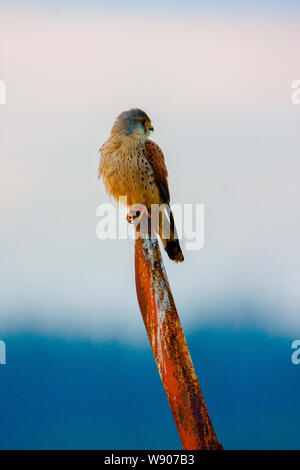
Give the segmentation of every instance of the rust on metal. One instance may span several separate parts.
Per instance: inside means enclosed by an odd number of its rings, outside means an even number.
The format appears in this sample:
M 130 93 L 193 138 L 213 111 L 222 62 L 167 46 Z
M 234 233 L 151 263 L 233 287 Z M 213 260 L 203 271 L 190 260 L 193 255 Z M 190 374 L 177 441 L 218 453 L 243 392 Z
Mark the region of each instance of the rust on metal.
M 147 333 L 161 378 L 177 428 L 182 445 L 185 450 L 207 449 L 212 450 L 221 450 L 222 446 L 217 439 L 198 380 L 190 355 L 164 267 L 157 239 L 136 237 L 135 244 L 135 273 L 137 296 Z

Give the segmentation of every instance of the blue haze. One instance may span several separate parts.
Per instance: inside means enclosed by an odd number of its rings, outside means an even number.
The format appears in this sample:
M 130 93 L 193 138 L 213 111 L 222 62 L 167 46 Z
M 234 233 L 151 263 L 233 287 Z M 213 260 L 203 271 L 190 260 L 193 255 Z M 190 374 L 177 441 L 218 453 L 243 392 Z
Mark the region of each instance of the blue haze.
M 7 352 L 7 364 L 0 367 L 0 423 L 0 449 L 181 449 L 177 433 L 150 349 L 145 338 L 143 346 L 138 348 L 118 343 L 95 343 L 24 334 L 6 336 Z M 291 341 L 249 331 L 232 331 L 227 329 L 216 331 L 208 330 L 198 331 L 188 337 L 191 353 L 218 437 L 226 449 L 299 449 L 300 410 L 299 401 L 300 379 L 300 368 L 291 363 Z

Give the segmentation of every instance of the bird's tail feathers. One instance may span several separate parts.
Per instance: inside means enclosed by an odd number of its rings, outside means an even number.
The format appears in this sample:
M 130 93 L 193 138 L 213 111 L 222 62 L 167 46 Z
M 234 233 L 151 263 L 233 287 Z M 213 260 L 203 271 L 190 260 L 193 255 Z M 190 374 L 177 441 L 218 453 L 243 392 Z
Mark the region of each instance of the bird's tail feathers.
M 183 262 L 184 258 L 179 242 L 173 214 L 168 204 L 166 208 L 167 210 L 167 214 L 164 212 L 161 213 L 161 217 L 159 219 L 159 228 L 158 232 L 163 244 L 164 248 L 168 255 L 170 259 L 176 262 Z

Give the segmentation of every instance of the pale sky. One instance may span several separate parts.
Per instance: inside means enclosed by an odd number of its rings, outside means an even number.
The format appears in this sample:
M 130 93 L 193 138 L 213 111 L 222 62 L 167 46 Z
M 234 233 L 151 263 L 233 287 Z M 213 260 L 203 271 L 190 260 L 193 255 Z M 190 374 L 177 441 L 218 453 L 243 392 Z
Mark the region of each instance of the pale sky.
M 291 104 L 292 82 L 300 77 L 299 50 L 300 32 L 298 16 L 255 14 L 215 15 L 211 12 L 178 14 L 132 13 L 126 15 L 98 8 L 81 11 L 14 7 L 7 7 L 1 19 L 0 79 L 6 82 L 6 105 L 0 105 L 0 214 L 1 220 L 0 331 L 12 329 L 39 329 L 65 334 L 81 334 L 98 337 L 138 337 L 143 329 L 135 295 L 132 241 L 101 241 L 96 238 L 97 205 L 109 202 L 102 183 L 97 181 L 98 149 L 108 136 L 115 117 L 123 110 L 137 106 L 150 114 L 155 130 L 153 138 L 163 149 L 168 167 L 172 202 L 205 204 L 205 245 L 201 252 L 185 252 L 185 261 L 181 266 L 164 259 L 179 313 L 187 329 L 206 323 L 241 325 L 248 324 L 286 335 L 300 331 L 299 245 L 300 225 L 299 155 L 300 147 L 299 132 L 300 106 Z

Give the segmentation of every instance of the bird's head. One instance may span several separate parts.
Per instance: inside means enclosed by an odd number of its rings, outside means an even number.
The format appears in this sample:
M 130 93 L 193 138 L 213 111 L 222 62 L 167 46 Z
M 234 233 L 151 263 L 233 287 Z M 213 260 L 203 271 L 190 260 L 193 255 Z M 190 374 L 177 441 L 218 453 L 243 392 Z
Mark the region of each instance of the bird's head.
M 143 111 L 137 108 L 122 112 L 117 118 L 111 131 L 112 135 L 116 135 L 116 134 L 142 140 L 146 140 L 149 135 L 154 131 L 151 121 L 147 114 Z

